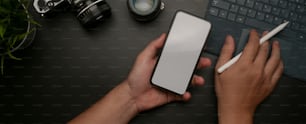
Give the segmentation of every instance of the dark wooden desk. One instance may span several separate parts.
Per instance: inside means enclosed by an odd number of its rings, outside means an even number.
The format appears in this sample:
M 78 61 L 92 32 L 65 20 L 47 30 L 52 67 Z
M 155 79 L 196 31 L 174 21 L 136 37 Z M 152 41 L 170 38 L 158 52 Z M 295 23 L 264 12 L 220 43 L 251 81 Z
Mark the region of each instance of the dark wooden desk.
M 206 8 L 205 6 L 208 1 L 202 0 L 164 0 L 166 7 L 165 11 L 161 14 L 157 20 L 149 23 L 140 23 L 133 20 L 129 15 L 126 5 L 126 0 L 109 0 L 113 13 L 112 17 L 99 26 L 85 31 L 72 14 L 68 12 L 59 14 L 52 18 L 37 18 L 43 26 L 39 28 L 35 41 L 28 49 L 18 52 L 16 56 L 23 56 L 23 60 L 19 61 L 7 60 L 5 66 L 5 75 L 0 77 L 0 124 L 21 124 L 26 123 L 39 124 L 44 123 L 61 124 L 66 122 L 74 117 L 83 111 L 96 101 L 102 97 L 126 77 L 138 53 L 152 40 L 168 30 L 172 18 L 176 10 L 181 9 L 188 11 L 200 16 L 204 17 Z M 140 114 L 131 123 L 136 124 L 217 124 L 216 98 L 215 98 L 212 72 L 213 68 L 208 68 L 199 72 L 206 80 L 206 85 L 202 87 L 190 89 L 193 94 L 192 100 L 187 103 L 174 103 Z M 306 83 L 285 77 L 283 77 L 280 82 L 275 91 L 259 108 L 256 115 L 256 123 L 275 124 L 306 124 Z M 215 61 L 216 57 L 204 53 L 203 56 L 209 56 Z

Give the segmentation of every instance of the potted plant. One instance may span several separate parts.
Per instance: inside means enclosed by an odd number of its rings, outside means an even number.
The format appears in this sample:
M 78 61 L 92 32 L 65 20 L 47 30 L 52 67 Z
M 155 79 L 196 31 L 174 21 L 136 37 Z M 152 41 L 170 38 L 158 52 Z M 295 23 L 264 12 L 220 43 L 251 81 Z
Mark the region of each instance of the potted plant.
M 28 12 L 27 5 L 28 7 L 28 0 L 0 0 L 0 46 L 1 68 L 1 73 L 3 74 L 4 65 L 4 61 L 7 56 L 12 59 L 17 60 L 22 60 L 12 55 L 13 52 L 19 49 L 23 49 L 28 46 L 30 45 L 34 38 L 36 32 L 36 28 L 35 27 L 37 24 L 30 16 Z

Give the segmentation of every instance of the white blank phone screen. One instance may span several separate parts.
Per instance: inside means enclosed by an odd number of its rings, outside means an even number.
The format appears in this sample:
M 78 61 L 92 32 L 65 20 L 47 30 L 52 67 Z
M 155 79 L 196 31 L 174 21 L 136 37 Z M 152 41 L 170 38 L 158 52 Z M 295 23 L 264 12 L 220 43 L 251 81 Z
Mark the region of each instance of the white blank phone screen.
M 204 20 L 186 13 L 179 11 L 176 15 L 173 23 L 170 30 L 164 47 L 161 53 L 161 55 L 157 64 L 151 80 L 153 84 L 158 86 L 169 90 L 179 94 L 184 94 L 192 77 L 194 70 L 200 56 L 205 43 L 206 39 L 211 27 L 210 23 Z

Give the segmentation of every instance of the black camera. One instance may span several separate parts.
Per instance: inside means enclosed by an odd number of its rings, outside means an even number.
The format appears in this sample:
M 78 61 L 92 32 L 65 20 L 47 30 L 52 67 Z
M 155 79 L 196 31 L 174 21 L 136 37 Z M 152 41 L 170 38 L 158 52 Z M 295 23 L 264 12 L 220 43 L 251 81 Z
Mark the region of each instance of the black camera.
M 36 11 L 43 16 L 51 14 L 55 12 L 57 12 L 64 8 L 72 8 L 72 9 L 76 14 L 77 19 L 85 26 L 90 26 L 102 20 L 111 16 L 111 9 L 110 7 L 105 0 L 34 0 L 33 5 Z

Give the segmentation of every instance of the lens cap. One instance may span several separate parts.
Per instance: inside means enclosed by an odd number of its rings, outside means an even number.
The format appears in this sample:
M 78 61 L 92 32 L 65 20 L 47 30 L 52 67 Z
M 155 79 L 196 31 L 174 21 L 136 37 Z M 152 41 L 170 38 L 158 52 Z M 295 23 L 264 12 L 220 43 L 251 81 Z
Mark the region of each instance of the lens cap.
M 138 21 L 151 21 L 155 19 L 164 8 L 164 3 L 160 0 L 127 0 L 128 8 L 134 18 Z

